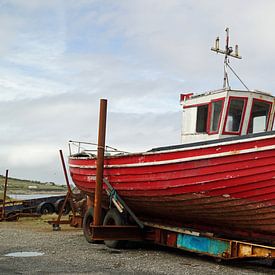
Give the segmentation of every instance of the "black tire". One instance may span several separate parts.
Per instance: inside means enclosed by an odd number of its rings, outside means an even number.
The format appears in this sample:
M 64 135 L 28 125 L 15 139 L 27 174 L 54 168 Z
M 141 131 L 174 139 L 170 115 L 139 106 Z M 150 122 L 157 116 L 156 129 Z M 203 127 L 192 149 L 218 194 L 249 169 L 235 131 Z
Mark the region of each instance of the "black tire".
M 90 207 L 86 212 L 83 219 L 83 230 L 84 236 L 87 241 L 87 242 L 92 243 L 102 243 L 102 241 L 98 241 L 92 240 L 92 233 L 91 226 L 93 223 L 94 218 L 93 220 L 94 213 L 93 215 L 94 209 L 93 207 Z M 105 213 L 104 212 L 102 208 L 102 215 L 103 217 Z
M 43 215 L 52 214 L 54 211 L 54 206 L 48 203 L 44 203 L 46 204 L 41 205 L 39 212 L 42 216 Z
M 55 213 L 58 214 L 59 214 L 60 211 L 63 205 L 64 201 L 64 199 L 60 199 L 56 201 L 54 205 L 55 207 Z M 67 202 L 63 210 L 63 211 L 62 215 L 66 215 L 69 214 L 70 210 L 71 212 L 71 207 L 69 202 L 67 200 Z
M 109 210 L 106 215 L 103 222 L 103 225 L 124 225 L 125 223 L 125 221 L 122 216 L 118 211 L 116 208 L 113 208 Z M 122 240 L 105 240 L 104 242 L 107 247 L 112 248 L 121 248 L 125 246 L 127 242 L 128 241 Z

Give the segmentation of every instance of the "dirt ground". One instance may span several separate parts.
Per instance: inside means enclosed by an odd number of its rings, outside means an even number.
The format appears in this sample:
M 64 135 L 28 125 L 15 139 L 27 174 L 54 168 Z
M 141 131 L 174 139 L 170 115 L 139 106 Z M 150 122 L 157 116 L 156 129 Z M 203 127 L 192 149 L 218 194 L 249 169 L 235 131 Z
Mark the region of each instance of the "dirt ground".
M 23 218 L 16 222 L 0 222 L 0 274 L 113 274 L 212 274 L 275 274 L 275 270 L 271 266 L 271 262 L 267 261 L 257 262 L 243 262 L 217 263 L 211 258 L 181 251 L 147 244 L 137 244 L 133 247 L 120 250 L 109 249 L 103 244 L 90 244 L 86 242 L 81 229 L 72 228 L 64 224 L 61 231 L 52 231 L 52 227 L 45 222 L 46 218 L 41 219 Z M 6 254 L 15 252 L 39 252 L 44 255 L 33 257 L 11 257 Z

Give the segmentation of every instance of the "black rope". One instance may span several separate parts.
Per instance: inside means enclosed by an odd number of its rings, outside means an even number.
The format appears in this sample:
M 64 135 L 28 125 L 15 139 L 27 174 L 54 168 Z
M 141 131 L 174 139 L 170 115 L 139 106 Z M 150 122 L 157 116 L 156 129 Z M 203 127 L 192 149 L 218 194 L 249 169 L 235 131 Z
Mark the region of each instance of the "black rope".
M 227 65 L 229 68 L 234 74 L 243 85 L 249 92 L 250 90 L 249 89 L 245 84 L 240 78 L 230 65 L 227 63 Z
M 113 197 L 116 201 L 117 199 L 117 193 L 115 189 L 112 189 L 109 194 L 109 209 L 111 209 L 112 203 L 112 202 Z

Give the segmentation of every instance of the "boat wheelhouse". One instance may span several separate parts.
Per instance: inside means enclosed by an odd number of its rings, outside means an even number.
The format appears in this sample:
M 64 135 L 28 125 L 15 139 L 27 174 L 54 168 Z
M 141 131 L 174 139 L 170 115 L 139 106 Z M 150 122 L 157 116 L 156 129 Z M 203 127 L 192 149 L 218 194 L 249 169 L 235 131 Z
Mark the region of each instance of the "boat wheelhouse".
M 183 143 L 211 140 L 262 132 L 273 130 L 274 120 L 274 97 L 270 94 L 259 91 L 246 91 L 226 89 L 219 90 L 208 92 L 200 95 L 186 94 L 181 94 L 181 104 L 183 108 L 182 131 L 181 139 Z

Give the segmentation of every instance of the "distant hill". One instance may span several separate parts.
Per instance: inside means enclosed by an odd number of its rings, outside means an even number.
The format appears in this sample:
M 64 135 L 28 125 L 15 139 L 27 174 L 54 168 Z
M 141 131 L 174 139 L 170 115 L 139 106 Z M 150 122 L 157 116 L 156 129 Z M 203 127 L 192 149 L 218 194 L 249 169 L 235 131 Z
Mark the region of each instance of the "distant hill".
M 25 194 L 37 192 L 41 193 L 46 192 L 66 192 L 68 188 L 64 185 L 56 185 L 55 183 L 51 182 L 44 182 L 28 180 L 24 180 L 15 178 L 8 178 L 8 186 L 7 191 L 8 193 L 21 194 Z M 0 175 L 0 193 L 3 193 L 5 178 L 4 176 Z

